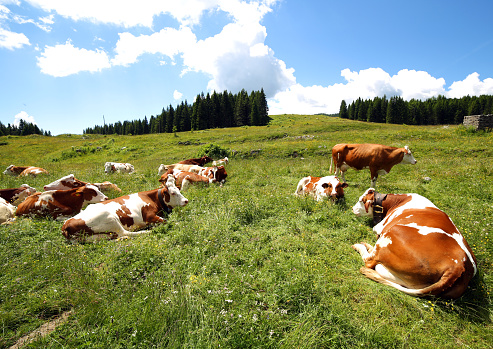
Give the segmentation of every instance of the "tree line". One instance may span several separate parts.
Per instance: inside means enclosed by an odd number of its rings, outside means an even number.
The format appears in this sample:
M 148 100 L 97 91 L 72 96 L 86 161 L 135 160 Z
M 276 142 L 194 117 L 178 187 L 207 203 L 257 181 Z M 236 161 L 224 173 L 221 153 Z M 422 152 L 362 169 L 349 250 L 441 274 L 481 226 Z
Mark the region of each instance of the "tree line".
M 462 124 L 464 116 L 470 115 L 493 114 L 493 96 L 486 95 L 476 96 L 467 96 L 460 98 L 447 98 L 441 95 L 423 101 L 415 99 L 408 101 L 404 101 L 402 97 L 395 96 L 388 99 L 385 97 L 376 97 L 372 100 L 363 100 L 360 98 L 348 105 L 343 99 L 340 106 L 339 115 L 342 118 L 371 122 L 398 124 L 421 125 L 452 124 Z
M 191 105 L 185 101 L 175 107 L 170 105 L 158 115 L 152 115 L 148 120 L 146 115 L 143 120 L 139 119 L 111 124 L 98 125 L 84 130 L 84 134 L 100 134 L 139 135 L 153 133 L 169 133 L 216 128 L 248 126 L 261 126 L 269 124 L 268 107 L 266 98 L 263 88 L 259 91 L 252 91 L 249 95 L 243 88 L 239 93 L 234 95 L 226 90 L 222 93 L 214 92 L 205 96 L 203 92 L 196 97 L 195 102 Z
M 35 124 L 26 121 L 21 119 L 18 126 L 9 124 L 6 126 L 0 121 L 0 136 L 9 136 L 7 135 L 24 136 L 34 134 L 49 136 L 51 136 L 51 131 L 44 131 Z

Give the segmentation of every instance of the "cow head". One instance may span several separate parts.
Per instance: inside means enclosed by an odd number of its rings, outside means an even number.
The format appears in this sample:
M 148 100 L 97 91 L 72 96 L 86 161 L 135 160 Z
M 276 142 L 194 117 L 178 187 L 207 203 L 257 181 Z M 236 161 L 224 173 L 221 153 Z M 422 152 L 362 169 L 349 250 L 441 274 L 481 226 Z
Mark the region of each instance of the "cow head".
M 348 183 L 341 183 L 337 177 L 333 176 L 329 176 L 325 182 L 324 180 L 321 185 L 323 192 L 322 196 L 325 196 L 330 198 L 334 200 L 339 199 L 344 197 L 344 188 L 348 187 Z
M 180 206 L 183 207 L 188 203 L 188 199 L 183 196 L 180 191 L 175 184 L 175 179 L 173 175 L 169 173 L 165 186 L 167 192 L 164 199 L 165 203 L 168 207 L 172 208 Z
M 78 188 L 87 185 L 87 183 L 81 181 L 75 178 L 73 174 L 70 174 L 55 181 L 49 184 L 44 186 L 44 190 L 46 191 L 51 190 L 65 190 L 74 188 Z
M 362 216 L 373 217 L 373 204 L 375 196 L 375 189 L 373 188 L 368 188 L 363 195 L 361 195 L 357 203 L 353 206 L 352 210 L 354 214 L 358 216 Z
M 167 171 L 166 165 L 162 164 L 161 164 L 158 169 L 158 175 L 161 176 Z
M 74 195 L 78 196 L 82 195 L 84 200 L 84 203 L 96 203 L 104 201 L 108 199 L 108 197 L 101 192 L 97 187 L 91 184 L 78 188 L 75 192 Z
M 34 194 L 38 191 L 35 188 L 31 187 L 27 184 L 23 184 L 19 187 L 22 188 L 24 188 L 17 196 L 14 201 L 14 205 L 17 205 L 22 202 L 29 196 Z
M 13 171 L 13 169 L 14 165 L 11 165 L 6 168 L 6 169 L 3 173 L 3 174 L 7 175 L 11 175 L 13 176 L 17 174 Z
M 408 146 L 405 146 L 403 152 L 403 158 L 401 162 L 401 164 L 413 164 L 413 165 L 417 163 L 417 161 L 412 154 Z
M 227 177 L 227 173 L 224 166 L 222 165 L 214 169 L 214 178 L 217 182 L 222 183 L 224 183 Z
M 204 164 L 214 161 L 211 157 L 207 156 L 204 156 L 200 159 L 203 161 L 203 165 Z

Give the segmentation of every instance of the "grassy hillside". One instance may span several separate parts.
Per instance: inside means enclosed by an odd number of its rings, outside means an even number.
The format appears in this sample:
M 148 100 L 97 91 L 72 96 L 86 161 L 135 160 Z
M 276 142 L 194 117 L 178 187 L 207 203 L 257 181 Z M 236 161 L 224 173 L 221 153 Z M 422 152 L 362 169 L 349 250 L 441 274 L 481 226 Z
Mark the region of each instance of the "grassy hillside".
M 159 164 L 195 157 L 203 145 L 213 143 L 232 151 L 225 186 L 195 187 L 184 192 L 190 203 L 173 211 L 166 224 L 154 228 L 152 233 L 124 241 L 112 241 L 81 245 L 68 244 L 60 233 L 61 222 L 44 219 L 18 219 L 14 224 L 0 227 L 0 348 L 9 347 L 22 337 L 63 312 L 73 310 L 67 322 L 48 335 L 29 345 L 34 348 L 148 348 L 171 347 L 196 348 L 492 348 L 493 338 L 491 293 L 493 288 L 493 245 L 489 238 L 493 232 L 493 133 L 472 132 L 460 127 L 371 124 L 321 116 L 280 115 L 268 126 L 140 136 L 114 136 L 0 137 L 0 166 L 2 170 L 10 164 L 40 166 L 51 172 L 48 176 L 31 179 L 17 179 L 0 174 L 0 188 L 14 187 L 26 182 L 37 188 L 70 173 L 85 181 L 113 181 L 127 194 L 159 187 L 157 172 Z M 341 142 L 360 143 L 369 142 L 397 146 L 410 145 L 418 164 L 395 166 L 389 174 L 378 179 L 376 188 L 383 193 L 418 193 L 427 197 L 450 216 L 469 242 L 478 260 L 479 272 L 462 298 L 456 301 L 414 298 L 367 279 L 358 272 L 363 260 L 350 246 L 361 241 L 375 243 L 370 221 L 353 216 L 351 207 L 370 184 L 369 171 L 347 171 L 346 202 L 336 204 L 294 197 L 293 193 L 300 178 L 307 175 L 320 176 L 329 174 L 331 146 Z M 103 163 L 107 161 L 131 162 L 137 171 L 131 175 L 104 175 Z

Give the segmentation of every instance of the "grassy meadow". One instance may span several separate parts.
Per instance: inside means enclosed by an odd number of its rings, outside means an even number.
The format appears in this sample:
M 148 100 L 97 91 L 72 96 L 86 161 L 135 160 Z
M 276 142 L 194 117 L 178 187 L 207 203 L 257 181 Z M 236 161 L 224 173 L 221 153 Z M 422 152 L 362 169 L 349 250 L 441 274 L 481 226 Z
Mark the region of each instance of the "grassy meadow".
M 119 186 L 125 194 L 158 188 L 158 165 L 197 156 L 203 146 L 212 143 L 231 152 L 225 186 L 193 187 L 183 193 L 190 201 L 186 207 L 176 208 L 163 225 L 154 227 L 151 233 L 123 241 L 104 241 L 92 244 L 69 244 L 61 234 L 62 222 L 45 219 L 17 219 L 13 224 L 0 226 L 0 348 L 8 348 L 21 338 L 62 313 L 72 310 L 68 320 L 48 334 L 24 346 L 33 348 L 492 348 L 493 234 L 493 132 L 473 132 L 461 126 L 417 126 L 373 124 L 322 116 L 279 115 L 267 126 L 139 136 L 91 135 L 0 137 L 0 168 L 2 172 L 9 164 L 39 166 L 49 170 L 50 175 L 19 179 L 0 174 L 0 188 L 11 188 L 26 182 L 40 191 L 45 184 L 71 173 L 88 183 L 109 180 Z M 375 240 L 370 220 L 354 216 L 350 208 L 370 184 L 369 170 L 347 171 L 346 201 L 337 203 L 294 197 L 298 180 L 307 175 L 322 176 L 329 174 L 331 147 L 338 143 L 365 143 L 410 146 L 417 161 L 416 165 L 398 165 L 376 182 L 381 193 L 418 193 L 428 198 L 449 215 L 470 244 L 478 261 L 479 272 L 462 298 L 452 301 L 429 298 L 415 298 L 365 278 L 358 270 L 364 263 L 350 245 L 363 241 L 374 244 Z M 131 162 L 137 170 L 133 175 L 105 175 L 103 166 L 106 161 Z

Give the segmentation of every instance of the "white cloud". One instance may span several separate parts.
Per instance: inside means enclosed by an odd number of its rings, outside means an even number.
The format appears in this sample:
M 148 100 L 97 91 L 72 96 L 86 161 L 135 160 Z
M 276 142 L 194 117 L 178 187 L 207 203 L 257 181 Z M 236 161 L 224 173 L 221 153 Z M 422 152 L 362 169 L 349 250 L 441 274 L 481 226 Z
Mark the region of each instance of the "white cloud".
M 178 30 L 171 28 L 165 28 L 158 32 L 151 35 L 141 35 L 137 37 L 132 34 L 127 32 L 118 34 L 120 38 L 115 49 L 116 54 L 115 58 L 110 61 L 114 65 L 120 65 L 127 66 L 138 61 L 138 57 L 146 53 L 153 54 L 161 54 L 172 58 L 185 50 L 187 46 L 194 45 L 196 41 L 196 37 L 188 26 Z
M 67 43 L 53 46 L 46 46 L 40 57 L 37 58 L 37 65 L 41 68 L 41 72 L 56 77 L 65 77 L 82 71 L 95 72 L 100 71 L 105 68 L 109 68 L 110 64 L 108 56 L 104 51 L 98 50 L 92 51 L 74 47 L 70 41 L 65 42 Z
M 378 96 L 383 97 L 401 96 L 404 100 L 417 99 L 424 100 L 440 94 L 445 95 L 445 80 L 441 78 L 434 78 L 426 72 L 404 69 L 392 76 L 380 68 L 371 68 L 357 72 L 347 69 L 341 70 L 341 76 L 345 77 L 346 82 L 327 86 L 314 86 L 304 87 L 298 84 L 293 85 L 284 91 L 280 92 L 273 98 L 269 99 L 269 112 L 273 114 L 294 113 L 338 113 L 341 101 L 344 100 L 349 103 L 359 98 L 366 99 L 372 99 Z
M 22 111 L 16 115 L 15 116 L 14 122 L 13 124 L 18 127 L 20 123 L 21 120 L 23 120 L 29 123 L 36 124 L 34 117 L 29 115 L 27 112 L 23 111 Z
M 182 98 L 183 94 L 180 92 L 176 90 L 175 90 L 173 94 L 173 98 L 176 100 L 180 100 Z
M 493 78 L 488 78 L 481 81 L 477 72 L 474 72 L 466 77 L 463 81 L 459 81 L 452 83 L 446 96 L 450 98 L 460 98 L 468 95 L 472 96 L 489 95 L 493 94 Z
M 5 48 L 11 50 L 22 48 L 25 45 L 31 45 L 28 38 L 23 34 L 21 33 L 17 33 L 13 32 L 0 28 L 0 48 Z
M 174 1 L 152 0 L 127 1 L 115 0 L 74 0 L 70 1 L 64 0 L 26 0 L 31 4 L 40 8 L 47 12 L 54 11 L 64 17 L 77 21 L 82 20 L 91 21 L 95 23 L 102 23 L 120 25 L 128 28 L 138 26 L 152 27 L 154 17 L 163 14 L 168 14 L 177 20 L 183 25 L 190 25 L 198 23 L 202 14 L 206 11 L 211 10 L 217 7 L 218 0 L 186 0 Z

